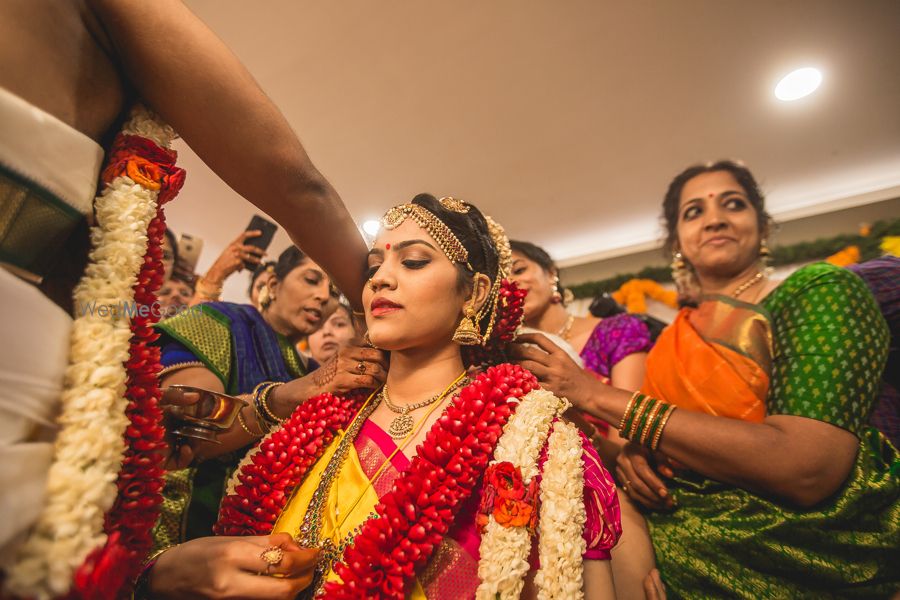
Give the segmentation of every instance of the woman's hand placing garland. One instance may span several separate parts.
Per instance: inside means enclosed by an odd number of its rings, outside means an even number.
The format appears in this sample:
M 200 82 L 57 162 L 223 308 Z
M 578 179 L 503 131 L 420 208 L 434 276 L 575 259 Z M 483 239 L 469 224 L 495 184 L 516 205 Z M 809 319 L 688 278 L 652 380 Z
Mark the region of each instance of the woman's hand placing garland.
M 387 371 L 387 356 L 385 352 L 355 341 L 339 350 L 337 355 L 306 376 L 287 383 L 273 390 L 268 401 L 278 416 L 288 417 L 298 405 L 309 398 L 323 393 L 344 394 L 357 389 L 376 389 L 384 383 Z
M 219 537 L 198 538 L 174 547 L 161 554 L 149 574 L 148 597 L 162 599 L 216 599 L 229 598 L 290 600 L 311 584 L 319 551 L 299 547 L 288 534 L 279 533 L 267 536 Z M 277 564 L 271 565 L 261 555 L 270 547 L 280 547 L 283 554 Z
M 518 363 L 536 376 L 541 386 L 559 397 L 568 399 L 578 408 L 583 409 L 588 406 L 590 398 L 598 389 L 606 386 L 576 363 L 560 348 L 542 334 L 533 333 L 519 335 L 516 339 L 516 343 L 511 345 L 510 354 Z

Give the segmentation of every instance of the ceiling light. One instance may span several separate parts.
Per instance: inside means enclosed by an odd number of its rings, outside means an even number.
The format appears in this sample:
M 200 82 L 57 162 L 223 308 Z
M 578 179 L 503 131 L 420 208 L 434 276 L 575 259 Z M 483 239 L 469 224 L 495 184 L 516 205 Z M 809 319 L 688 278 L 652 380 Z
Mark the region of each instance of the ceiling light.
M 365 233 L 371 236 L 376 236 L 380 228 L 380 222 L 376 220 L 368 220 L 363 223 L 362 228 Z
M 774 92 L 776 98 L 782 101 L 793 101 L 804 97 L 812 93 L 818 88 L 822 81 L 822 73 L 817 69 L 808 67 L 795 70 L 782 78 L 776 86 Z

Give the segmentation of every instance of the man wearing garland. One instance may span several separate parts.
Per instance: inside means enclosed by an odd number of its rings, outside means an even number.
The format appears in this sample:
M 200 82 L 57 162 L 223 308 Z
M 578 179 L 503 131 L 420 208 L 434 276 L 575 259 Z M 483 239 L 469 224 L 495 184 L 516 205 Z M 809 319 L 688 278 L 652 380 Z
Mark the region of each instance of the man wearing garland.
M 143 558 L 148 541 L 143 523 L 155 521 L 160 469 L 154 452 L 162 447 L 155 375 L 159 357 L 150 349 L 152 317 L 122 314 L 128 303 L 152 305 L 159 285 L 159 240 L 165 227 L 161 207 L 180 189 L 184 176 L 167 147 L 175 133 L 144 111 L 132 112 L 123 133 L 113 138 L 132 103 L 138 98 L 172 124 L 183 138 L 229 185 L 276 219 L 305 251 L 322 265 L 349 296 L 359 297 L 366 248 L 341 200 L 311 162 L 283 116 L 221 41 L 177 0 L 75 0 L 17 0 L 0 5 L 0 121 L 3 131 L 0 153 L 0 281 L 5 301 L 0 333 L 5 343 L 0 355 L 0 473 L 2 514 L 18 516 L 0 523 L 0 559 L 7 593 L 45 598 L 67 594 L 74 580 L 76 591 L 124 588 Z M 100 196 L 94 200 L 96 182 L 105 159 Z M 93 226 L 93 248 L 88 268 L 88 229 Z M 335 234 L 345 241 L 337 248 L 330 243 Z M 71 293 L 78 281 L 75 307 Z M 258 550 L 246 554 L 258 561 Z

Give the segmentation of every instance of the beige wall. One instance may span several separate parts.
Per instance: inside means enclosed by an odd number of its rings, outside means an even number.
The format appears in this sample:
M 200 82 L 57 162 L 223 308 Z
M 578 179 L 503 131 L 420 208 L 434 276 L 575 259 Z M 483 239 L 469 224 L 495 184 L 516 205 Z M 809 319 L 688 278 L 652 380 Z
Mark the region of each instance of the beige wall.
M 860 224 L 874 222 L 880 220 L 900 217 L 900 198 L 893 199 L 790 221 L 779 225 L 772 238 L 773 246 L 798 243 L 842 234 L 858 232 Z M 606 278 L 619 274 L 636 272 L 645 267 L 666 265 L 670 262 L 661 249 L 647 251 L 561 269 L 561 281 L 569 285 Z

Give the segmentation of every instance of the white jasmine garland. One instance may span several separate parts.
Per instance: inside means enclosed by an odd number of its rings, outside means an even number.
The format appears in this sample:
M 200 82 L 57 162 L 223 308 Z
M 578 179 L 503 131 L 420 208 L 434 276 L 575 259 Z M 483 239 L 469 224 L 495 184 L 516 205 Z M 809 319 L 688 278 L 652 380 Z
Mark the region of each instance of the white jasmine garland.
M 548 455 L 543 471 L 540 491 L 541 499 L 539 519 L 539 546 L 540 568 L 535 578 L 538 600 L 562 599 L 575 600 L 583 598 L 583 566 L 582 557 L 586 549 L 586 542 L 582 535 L 586 519 L 586 512 L 583 502 L 584 472 L 581 438 L 576 426 L 561 420 L 555 423 L 549 440 Z
M 14 594 L 43 600 L 66 594 L 70 588 L 73 575 L 91 551 L 105 543 L 104 517 L 117 497 L 116 481 L 126 450 L 124 434 L 129 422 L 125 414 L 128 401 L 125 397 L 127 375 L 124 362 L 128 360 L 131 334 L 130 321 L 125 314 L 108 313 L 101 317 L 96 311 L 84 311 L 73 322 L 69 363 L 65 375 L 58 434 L 54 449 L 54 460 L 49 472 L 44 509 L 29 537 L 20 549 L 15 563 L 7 574 L 6 588 Z M 75 306 L 100 305 L 124 305 L 134 301 L 133 289 L 147 250 L 149 224 L 156 214 L 158 193 L 142 187 L 126 176 L 120 176 L 111 182 L 94 201 L 97 225 L 91 231 L 92 248 L 89 265 L 75 291 Z M 137 108 L 123 130 L 127 134 L 145 136 L 166 147 L 175 134 L 170 127 L 161 124 L 145 109 Z
M 491 515 L 482 534 L 479 550 L 480 555 L 478 575 L 481 582 L 476 592 L 476 600 L 515 598 L 519 598 L 529 569 L 528 557 L 531 547 L 531 537 L 527 526 L 517 527 L 503 527 Z M 552 422 L 569 405 L 544 389 L 536 389 L 523 397 L 514 414 L 507 423 L 495 449 L 492 463 L 508 462 L 519 469 L 526 487 L 539 472 L 538 461 Z

